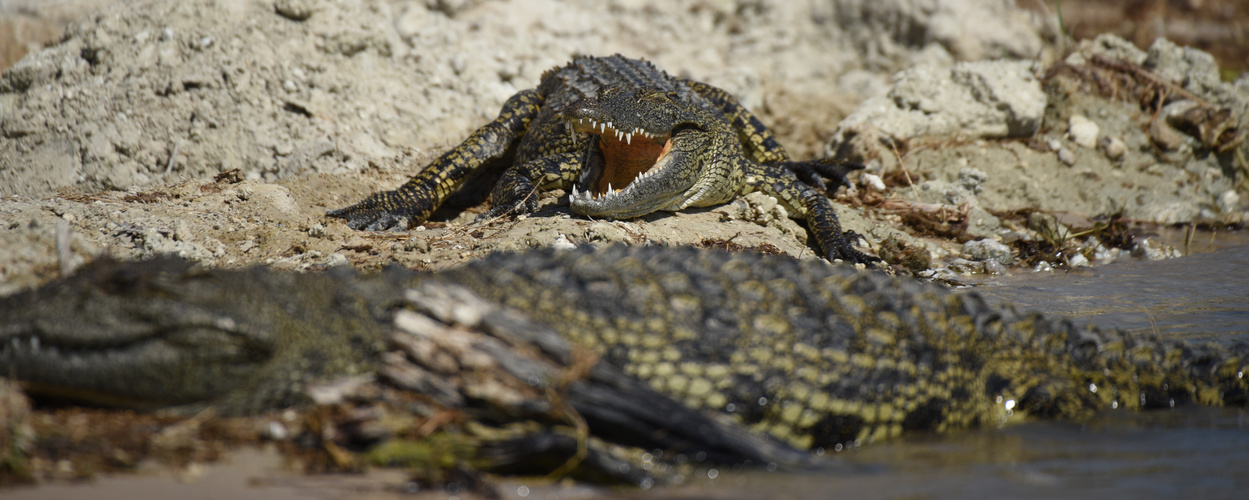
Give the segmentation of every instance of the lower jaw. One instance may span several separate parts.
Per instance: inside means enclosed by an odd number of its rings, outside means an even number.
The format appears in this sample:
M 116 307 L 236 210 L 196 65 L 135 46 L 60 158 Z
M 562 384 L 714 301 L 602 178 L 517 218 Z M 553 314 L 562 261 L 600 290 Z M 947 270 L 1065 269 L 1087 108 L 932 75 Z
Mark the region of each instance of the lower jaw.
M 616 219 L 631 219 L 659 211 L 669 211 L 674 210 L 679 206 L 679 202 L 673 203 L 673 199 L 649 200 L 635 200 L 631 202 L 620 199 L 605 199 L 601 199 L 586 201 L 570 200 L 570 208 L 572 212 L 583 216 Z

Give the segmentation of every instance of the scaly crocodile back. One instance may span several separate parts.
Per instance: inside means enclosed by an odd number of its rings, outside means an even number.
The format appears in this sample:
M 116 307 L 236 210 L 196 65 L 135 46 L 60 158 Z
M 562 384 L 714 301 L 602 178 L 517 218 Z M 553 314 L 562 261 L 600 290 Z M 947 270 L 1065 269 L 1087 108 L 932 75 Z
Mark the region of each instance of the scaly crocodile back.
M 1208 405 L 1246 404 L 1245 364 L 1249 361 L 1249 344 L 1229 348 L 1081 327 L 1069 320 L 990 306 L 975 292 L 952 293 L 941 287 L 823 263 L 768 256 L 701 251 L 684 248 L 614 248 L 601 251 L 547 252 L 492 257 L 453 273 L 449 278 L 548 323 L 567 336 L 598 350 L 611 363 L 691 406 L 726 411 L 744 422 L 803 447 L 828 447 L 915 431 L 944 431 L 997 423 L 1027 415 L 1075 419 L 1102 408 L 1162 407 L 1192 401 Z

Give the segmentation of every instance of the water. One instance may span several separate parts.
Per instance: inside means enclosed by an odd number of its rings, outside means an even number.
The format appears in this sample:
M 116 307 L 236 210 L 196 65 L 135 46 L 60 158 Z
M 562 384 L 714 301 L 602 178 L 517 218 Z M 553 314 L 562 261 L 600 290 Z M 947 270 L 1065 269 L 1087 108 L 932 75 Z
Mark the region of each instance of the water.
M 574 485 L 546 485 L 510 480 L 499 487 L 503 498 L 701 498 L 716 499 L 848 497 L 858 500 L 885 499 L 998 498 L 1144 499 L 1153 498 L 1249 498 L 1249 413 L 1244 409 L 1183 409 L 1136 414 L 1114 410 L 1085 423 L 1037 422 L 1001 428 L 875 444 L 830 455 L 831 472 L 791 474 L 718 470 L 713 480 L 703 470 L 685 485 L 642 492 L 621 492 Z M 1241 234 L 1232 246 L 1177 259 L 1158 262 L 1121 262 L 1093 269 L 1041 274 L 1024 273 L 982 280 L 978 288 L 990 299 L 1090 319 L 1100 325 L 1222 342 L 1249 340 L 1249 239 Z M 403 471 L 375 471 L 367 475 L 303 476 L 288 470 L 274 451 L 243 450 L 232 454 L 224 463 L 198 467 L 193 473 L 160 471 L 136 475 L 105 477 L 86 484 L 62 484 L 3 492 L 5 498 L 132 498 L 136 495 L 187 498 L 275 499 L 404 498 L 479 498 L 472 495 L 437 492 L 406 494 Z
M 1069 272 L 1023 273 L 985 280 L 978 284 L 978 290 L 991 301 L 1013 303 L 1019 306 L 1086 319 L 1102 327 L 1114 327 L 1134 331 L 1155 331 L 1168 335 L 1195 339 L 1224 341 L 1249 340 L 1249 245 L 1241 245 L 1164 261 L 1122 261 L 1095 268 L 1081 268 Z

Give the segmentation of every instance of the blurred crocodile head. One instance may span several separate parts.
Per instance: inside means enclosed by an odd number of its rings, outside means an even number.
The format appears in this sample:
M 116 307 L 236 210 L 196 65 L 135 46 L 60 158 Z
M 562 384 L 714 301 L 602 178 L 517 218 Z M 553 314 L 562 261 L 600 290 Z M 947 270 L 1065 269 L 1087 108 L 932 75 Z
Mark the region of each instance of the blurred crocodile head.
M 73 276 L 28 293 L 0 298 L 0 373 L 22 382 L 28 394 L 104 406 L 144 409 L 176 408 L 194 403 L 214 403 L 225 413 L 247 412 L 254 408 L 301 401 L 306 383 L 368 370 L 370 353 L 381 349 L 374 311 L 360 305 L 369 289 L 328 291 L 317 284 L 330 278 L 315 275 L 299 278 L 310 285 L 293 288 L 299 293 L 275 292 L 275 287 L 290 289 L 293 277 L 287 276 L 275 283 L 254 280 L 257 271 L 214 273 L 182 261 L 163 259 L 146 262 L 143 269 L 106 259 L 92 263 Z

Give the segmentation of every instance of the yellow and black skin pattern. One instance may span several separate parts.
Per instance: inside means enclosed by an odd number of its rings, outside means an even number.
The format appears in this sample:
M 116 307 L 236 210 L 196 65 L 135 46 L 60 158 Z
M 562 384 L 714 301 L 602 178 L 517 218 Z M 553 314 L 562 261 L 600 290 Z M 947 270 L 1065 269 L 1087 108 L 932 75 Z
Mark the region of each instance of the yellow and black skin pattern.
M 863 166 L 831 160 L 793 161 L 769 130 L 730 94 L 710 85 L 671 76 L 647 62 L 616 55 L 608 57 L 579 57 L 563 67 L 545 72 L 537 88 L 521 91 L 506 101 L 497 118 L 471 134 L 464 142 L 441 156 L 396 190 L 376 193 L 351 206 L 326 212 L 329 216 L 345 219 L 351 228 L 374 231 L 388 229 L 402 222 L 412 226 L 430 217 L 439 206 L 474 178 L 495 171 L 499 162 L 508 163 L 492 191 L 493 208 L 483 218 L 534 212 L 537 191 L 557 189 L 569 192 L 569 207 L 575 214 L 627 220 L 657 211 L 671 211 L 722 204 L 748 192 L 761 191 L 778 199 L 793 217 L 804 221 L 825 258 L 867 263 L 880 260 L 853 247 L 857 234 L 843 231 L 830 199 L 815 188 L 834 190 L 846 183 L 846 174 Z
M 1082 419 L 1102 409 L 1134 410 L 1192 405 L 1244 407 L 1249 401 L 1249 344 L 1203 344 L 1077 325 L 1070 320 L 987 305 L 979 295 L 817 261 L 693 249 L 615 246 L 604 249 L 494 255 L 461 268 L 430 274 L 393 269 L 375 276 L 346 271 L 304 274 L 269 271 L 204 269 L 181 262 L 100 263 L 36 290 L 0 298 L 0 374 L 22 381 L 28 392 L 111 406 L 142 409 L 215 407 L 222 414 L 252 413 L 299 403 L 302 386 L 312 381 L 372 373 L 402 345 L 387 334 L 403 322 L 414 334 L 463 347 L 490 332 L 495 337 L 467 363 L 427 380 L 432 386 L 406 387 L 451 407 L 480 406 L 483 392 L 445 388 L 448 380 L 505 380 L 498 372 L 510 370 L 521 395 L 549 377 L 537 371 L 515 370 L 532 351 L 555 352 L 554 372 L 565 370 L 572 349 L 588 349 L 597 364 L 565 391 L 564 400 L 585 416 L 594 435 L 652 449 L 680 447 L 715 451 L 721 460 L 754 460 L 779 454 L 699 418 L 707 411 L 725 416 L 736 426 L 800 450 L 837 447 L 915 433 L 941 433 L 1029 418 Z M 412 321 L 412 315 L 456 308 L 432 305 L 429 291 L 461 290 L 475 301 L 511 311 L 508 322 L 462 319 L 472 314 L 449 314 L 459 326 L 431 332 L 433 320 Z M 495 419 L 519 418 L 516 404 Z

